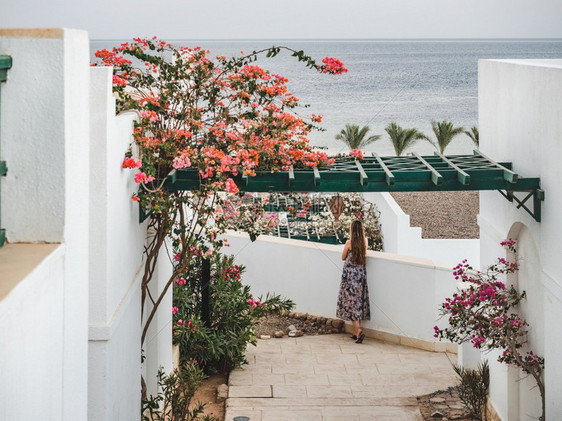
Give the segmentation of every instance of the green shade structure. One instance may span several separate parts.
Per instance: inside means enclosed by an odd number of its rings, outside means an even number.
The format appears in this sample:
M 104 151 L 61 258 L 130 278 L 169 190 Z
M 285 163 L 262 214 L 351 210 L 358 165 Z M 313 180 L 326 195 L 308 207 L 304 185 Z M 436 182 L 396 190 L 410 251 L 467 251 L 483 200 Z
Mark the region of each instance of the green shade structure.
M 512 171 L 512 164 L 496 162 L 484 155 L 479 150 L 475 150 L 473 155 L 459 155 L 445 156 L 437 153 L 430 156 L 420 156 L 416 154 L 405 156 L 381 156 L 374 154 L 361 160 L 345 158 L 336 160 L 334 164 L 324 167 L 308 169 L 292 169 L 275 173 L 259 172 L 253 177 L 241 176 L 234 179 L 239 189 L 248 192 L 407 192 L 438 191 L 499 190 L 508 200 L 516 202 L 518 208 L 524 209 L 539 223 L 541 218 L 541 203 L 544 199 L 544 191 L 540 189 L 540 177 L 525 178 Z M 193 169 L 172 170 L 164 186 L 170 190 L 199 190 L 201 180 L 197 171 Z M 514 195 L 519 192 L 525 194 L 523 198 Z M 532 209 L 526 205 L 533 198 Z

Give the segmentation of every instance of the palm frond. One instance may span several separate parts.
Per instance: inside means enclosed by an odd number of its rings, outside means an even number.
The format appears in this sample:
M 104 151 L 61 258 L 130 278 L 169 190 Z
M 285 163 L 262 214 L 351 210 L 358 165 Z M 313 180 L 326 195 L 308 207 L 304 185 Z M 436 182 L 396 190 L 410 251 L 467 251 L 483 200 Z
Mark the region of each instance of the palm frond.
M 478 149 L 479 147 L 479 130 L 477 126 L 473 126 L 469 129 L 471 130 L 465 130 L 464 132 L 473 142 Z
M 334 137 L 338 140 L 341 141 L 345 144 L 351 149 L 361 149 L 377 140 L 382 136 L 379 135 L 374 135 L 366 138 L 367 134 L 370 130 L 370 126 L 364 126 L 360 128 L 358 125 L 352 124 L 346 124 L 345 130 L 344 128 Z
M 455 127 L 453 123 L 449 121 L 445 120 L 438 122 L 432 119 L 431 123 L 432 127 L 436 140 L 436 142 L 431 142 L 442 155 L 447 147 L 455 137 L 461 133 L 464 133 L 465 131 L 463 127 Z

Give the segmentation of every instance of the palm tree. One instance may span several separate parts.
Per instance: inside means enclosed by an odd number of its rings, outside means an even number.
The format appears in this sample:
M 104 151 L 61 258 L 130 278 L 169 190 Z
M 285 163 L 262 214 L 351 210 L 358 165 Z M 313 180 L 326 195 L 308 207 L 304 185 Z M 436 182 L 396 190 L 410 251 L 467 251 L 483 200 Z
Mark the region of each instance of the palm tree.
M 341 141 L 347 145 L 351 150 L 356 149 L 361 149 L 377 140 L 382 136 L 379 135 L 374 135 L 366 138 L 367 133 L 369 132 L 370 128 L 369 126 L 363 126 L 361 129 L 358 125 L 352 124 L 346 124 L 346 128 L 341 130 L 340 133 L 335 136 L 336 139 Z
M 470 130 L 465 130 L 464 133 L 472 140 L 476 147 L 477 148 L 479 148 L 479 131 L 478 127 L 474 126 L 472 126 Z
M 437 142 L 433 142 L 432 140 L 428 139 L 439 151 L 443 155 L 446 148 L 455 137 L 461 133 L 464 133 L 464 127 L 455 127 L 453 123 L 449 121 L 444 120 L 439 122 L 432 120 L 431 122 L 432 128 L 436 138 Z
M 389 136 L 392 142 L 397 156 L 399 156 L 408 148 L 414 145 L 419 139 L 423 139 L 427 140 L 427 137 L 421 132 L 414 128 L 408 129 L 404 129 L 400 126 L 394 122 L 391 122 L 385 129 Z

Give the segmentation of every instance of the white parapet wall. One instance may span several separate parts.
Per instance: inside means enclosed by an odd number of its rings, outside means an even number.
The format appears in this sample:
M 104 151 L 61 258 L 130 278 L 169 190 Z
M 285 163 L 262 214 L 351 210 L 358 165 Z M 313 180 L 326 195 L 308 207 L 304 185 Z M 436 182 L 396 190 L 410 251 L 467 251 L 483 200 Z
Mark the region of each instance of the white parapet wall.
M 380 220 L 385 251 L 396 254 L 426 258 L 445 264 L 452 268 L 466 258 L 477 269 L 480 265 L 480 246 L 479 239 L 422 239 L 422 229 L 418 227 L 410 227 L 410 216 L 405 214 L 390 193 L 365 193 L 364 198 L 370 202 L 375 204 L 381 213 Z
M 482 152 L 500 162 L 512 162 L 514 171 L 524 177 L 540 177 L 541 188 L 545 191 L 545 199 L 542 205 L 542 220 L 538 223 L 528 214 L 494 192 L 481 193 L 479 224 L 481 229 L 481 261 L 483 267 L 489 265 L 498 257 L 506 257 L 506 252 L 498 245 L 501 240 L 511 237 L 517 240 L 520 271 L 514 282 L 520 291 L 526 290 L 527 297 L 519 306 L 520 313 L 531 325 L 527 346 L 545 357 L 546 420 L 562 419 L 562 370 L 560 322 L 562 318 L 562 221 L 560 217 L 562 206 L 562 190 L 560 186 L 562 146 L 562 60 L 482 60 L 479 64 L 479 91 L 480 143 Z M 518 369 L 495 363 L 495 355 L 488 354 L 491 364 L 491 379 L 490 398 L 502 420 L 536 420 L 540 414 L 540 397 L 532 379 Z
M 246 234 L 229 232 L 227 236 L 230 247 L 225 249 L 225 253 L 234 255 L 236 263 L 244 265 L 246 269 L 243 279 L 256 297 L 271 292 L 295 301 L 297 311 L 325 317 L 335 317 L 336 306 L 343 264 L 341 257 L 343 247 L 267 236 L 261 236 L 253 243 Z M 371 308 L 371 320 L 363 323 L 366 328 L 396 336 L 431 343 L 435 342 L 433 328 L 438 318 L 439 305 L 456 290 L 457 284 L 448 265 L 443 265 L 428 259 L 404 256 L 388 253 L 368 251 L 367 274 Z

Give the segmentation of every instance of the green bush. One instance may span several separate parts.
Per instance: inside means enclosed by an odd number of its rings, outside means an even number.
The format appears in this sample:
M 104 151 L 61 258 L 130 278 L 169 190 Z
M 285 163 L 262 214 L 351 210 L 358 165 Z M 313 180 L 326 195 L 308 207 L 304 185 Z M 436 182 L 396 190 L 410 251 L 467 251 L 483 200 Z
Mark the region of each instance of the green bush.
M 191 265 L 191 270 L 176 282 L 174 288 L 174 316 L 173 321 L 174 343 L 179 344 L 182 361 L 196 361 L 207 373 L 218 372 L 227 373 L 233 368 L 246 363 L 244 355 L 248 344 L 256 344 L 255 326 L 259 317 L 272 312 L 288 311 L 295 306 L 291 300 L 284 300 L 276 295 L 267 295 L 263 302 L 261 298 L 255 299 L 252 295 L 249 287 L 242 284 L 241 279 L 244 267 L 235 265 L 233 256 L 218 255 L 211 260 L 211 281 L 209 286 L 210 304 L 210 319 L 205 326 L 201 318 L 201 299 L 203 286 L 201 282 L 201 256 L 194 258 Z
M 158 373 L 158 382 L 160 393 L 156 396 L 151 396 L 142 402 L 142 407 L 143 421 L 192 421 L 200 419 L 199 416 L 203 411 L 204 405 L 199 402 L 190 410 L 191 402 L 195 392 L 201 385 L 205 377 L 203 371 L 195 364 L 189 363 L 183 365 L 180 370 L 176 370 L 169 375 L 165 375 L 161 367 Z

